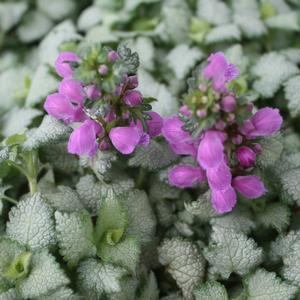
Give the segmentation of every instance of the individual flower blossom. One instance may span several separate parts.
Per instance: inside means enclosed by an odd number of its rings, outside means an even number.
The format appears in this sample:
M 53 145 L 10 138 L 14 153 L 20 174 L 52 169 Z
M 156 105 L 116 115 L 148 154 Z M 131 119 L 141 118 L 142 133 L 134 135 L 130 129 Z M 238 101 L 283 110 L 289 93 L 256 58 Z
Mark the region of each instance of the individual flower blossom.
M 161 134 L 161 132 L 163 124 L 163 120 L 161 116 L 158 113 L 154 112 L 149 112 L 148 115 L 150 115 L 151 119 L 150 120 L 146 120 L 146 123 L 148 127 L 148 132 L 150 136 L 151 137 L 155 137 Z
M 209 185 L 210 186 L 212 190 L 222 190 L 231 185 L 232 175 L 231 176 L 231 171 L 226 162 L 223 160 L 219 165 L 213 168 L 206 169 L 206 173 Z
M 59 87 L 58 89 L 59 93 L 64 95 L 68 98 L 73 102 L 75 102 L 79 104 L 82 104 L 84 97 L 84 91 L 82 86 L 81 83 L 75 80 L 71 79 L 65 79 L 60 82 Z
M 125 92 L 123 99 L 126 104 L 131 107 L 137 106 L 141 104 L 142 102 L 142 96 L 140 92 L 138 91 L 133 90 L 129 90 Z
M 232 184 L 233 186 L 240 194 L 249 199 L 254 199 L 260 197 L 266 193 L 267 191 L 263 183 L 259 178 L 259 177 L 252 175 L 248 175 L 250 176 L 238 176 L 233 179 Z
M 201 182 L 205 180 L 205 173 L 203 169 L 199 167 L 196 167 L 188 165 L 178 165 L 170 170 L 168 176 L 169 174 L 169 179 L 171 184 L 178 187 L 183 188 L 188 187 L 192 187 L 197 183 Z
M 86 96 L 90 99 L 93 100 L 99 99 L 97 98 L 101 97 L 101 92 L 100 90 L 96 85 L 92 84 L 87 86 L 84 88 Z
M 242 146 L 238 148 L 237 147 L 236 154 L 237 159 L 242 167 L 248 168 L 254 165 L 256 158 L 256 153 L 250 147 L 246 146 Z
M 108 59 L 110 62 L 114 62 L 119 59 L 119 55 L 116 51 L 112 50 L 110 51 L 109 51 L 108 55 Z
M 213 88 L 218 92 L 225 92 L 226 90 L 226 84 L 237 77 L 239 73 L 238 70 L 235 65 L 228 63 L 223 53 L 219 52 L 213 54 L 211 54 L 208 59 L 209 63 L 205 68 L 203 73 L 205 78 L 207 79 L 211 79 L 212 80 Z
M 229 186 L 222 190 L 212 190 L 212 204 L 214 208 L 218 213 L 222 214 L 228 212 L 229 212 L 233 209 L 236 204 L 237 200 L 236 192 L 234 190 L 231 186 Z
M 95 154 L 97 150 L 99 145 L 97 141 L 97 136 L 103 134 L 104 130 L 103 127 L 94 121 L 90 120 L 85 120 L 79 127 L 74 130 L 70 136 L 68 144 L 68 152 L 73 154 L 82 155 L 87 155 L 91 157 Z
M 73 62 L 78 62 L 81 60 L 80 59 L 75 53 L 71 52 L 61 52 L 55 62 L 55 67 L 56 71 L 60 76 L 64 78 L 68 78 L 72 76 L 73 74 L 73 70 L 71 64 Z
M 136 89 L 134 88 L 138 87 L 138 77 L 135 75 L 131 75 L 133 76 L 128 76 L 126 80 L 127 87 L 130 89 Z

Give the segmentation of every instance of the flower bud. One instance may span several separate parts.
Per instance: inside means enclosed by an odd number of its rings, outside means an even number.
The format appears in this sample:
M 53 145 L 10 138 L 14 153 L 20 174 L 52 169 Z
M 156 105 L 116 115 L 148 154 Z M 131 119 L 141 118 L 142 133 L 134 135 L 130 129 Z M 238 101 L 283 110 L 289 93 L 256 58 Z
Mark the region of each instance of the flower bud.
M 256 153 L 250 148 L 246 146 L 241 146 L 243 147 L 239 147 L 236 151 L 236 155 L 240 165 L 246 168 L 253 166 L 254 162 L 255 164 L 256 157 Z
M 112 50 L 113 51 L 109 51 L 108 56 L 108 60 L 111 62 L 115 62 L 119 57 L 118 53 L 116 51 Z
M 221 101 L 221 109 L 226 112 L 233 112 L 236 108 L 236 101 L 234 97 L 229 95 L 229 96 L 224 97 Z
M 243 139 L 244 138 L 240 135 L 235 135 L 237 136 L 232 137 L 232 143 L 236 145 L 240 145 L 242 143 Z
M 219 120 L 215 125 L 215 128 L 218 130 L 224 130 L 226 126 L 226 124 L 223 120 Z
M 206 116 L 207 115 L 205 110 L 197 110 L 197 112 L 196 113 L 199 118 L 205 118 Z
M 88 98 L 92 100 L 95 100 L 101 96 L 101 92 L 97 87 L 96 85 L 89 85 L 85 87 L 85 92 Z
M 137 75 L 131 75 L 133 76 L 128 76 L 127 81 L 127 86 L 129 89 L 133 89 L 137 87 L 138 85 L 138 79 Z
M 109 70 L 107 66 L 103 64 L 99 66 L 98 71 L 100 75 L 106 75 L 107 74 Z
M 124 101 L 128 106 L 133 107 L 138 105 L 141 104 L 142 100 L 142 96 L 140 92 L 138 91 L 129 90 L 128 92 L 127 90 L 123 98 Z

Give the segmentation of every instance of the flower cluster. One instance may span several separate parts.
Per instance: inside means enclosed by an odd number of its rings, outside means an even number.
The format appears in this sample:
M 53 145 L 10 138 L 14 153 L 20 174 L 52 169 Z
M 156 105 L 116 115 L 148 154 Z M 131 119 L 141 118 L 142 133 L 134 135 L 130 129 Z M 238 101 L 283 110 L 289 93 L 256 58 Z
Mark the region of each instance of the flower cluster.
M 185 98 L 185 104 L 181 107 L 179 115 L 168 118 L 164 121 L 162 133 L 176 154 L 192 156 L 196 165 L 177 165 L 169 171 L 169 183 L 180 188 L 191 187 L 197 183 L 207 181 L 211 191 L 211 199 L 213 206 L 218 213 L 223 213 L 231 211 L 235 205 L 237 200 L 236 192 L 249 199 L 259 198 L 267 191 L 259 177 L 251 174 L 257 156 L 262 150 L 258 139 L 275 134 L 281 127 L 282 119 L 277 109 L 266 107 L 253 112 L 253 104 L 241 97 L 237 97 L 236 93 L 229 90 L 228 84 L 239 75 L 235 65 L 228 63 L 223 53 L 218 52 L 209 57 L 208 64 L 204 69 L 197 83 L 197 88 L 189 91 Z
M 48 114 L 73 126 L 74 130 L 70 136 L 68 144 L 68 152 L 72 154 L 93 156 L 98 149 L 105 150 L 113 147 L 123 154 L 131 154 L 138 145 L 147 146 L 151 138 L 160 134 L 163 121 L 157 113 L 150 111 L 152 98 L 143 98 L 142 94 L 137 90 L 138 84 L 138 79 L 133 67 L 125 60 L 134 61 L 135 57 L 127 48 L 123 56 L 116 51 L 104 48 L 94 47 L 81 57 L 72 52 L 61 52 L 55 63 L 56 72 L 63 78 L 58 87 L 58 92 L 48 96 L 45 102 L 44 107 Z

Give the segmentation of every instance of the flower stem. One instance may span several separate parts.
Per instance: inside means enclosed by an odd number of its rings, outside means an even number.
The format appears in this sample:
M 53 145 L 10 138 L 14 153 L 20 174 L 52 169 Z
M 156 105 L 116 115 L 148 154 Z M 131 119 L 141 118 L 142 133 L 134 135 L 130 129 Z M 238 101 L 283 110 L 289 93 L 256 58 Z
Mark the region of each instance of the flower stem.
M 136 186 L 137 188 L 141 188 L 143 186 L 145 178 L 147 174 L 146 170 L 144 168 L 140 167 L 138 175 L 136 179 Z
M 8 196 L 5 195 L 0 198 L 4 200 L 5 200 L 11 203 L 16 205 L 17 203 L 18 205 L 18 201 Z

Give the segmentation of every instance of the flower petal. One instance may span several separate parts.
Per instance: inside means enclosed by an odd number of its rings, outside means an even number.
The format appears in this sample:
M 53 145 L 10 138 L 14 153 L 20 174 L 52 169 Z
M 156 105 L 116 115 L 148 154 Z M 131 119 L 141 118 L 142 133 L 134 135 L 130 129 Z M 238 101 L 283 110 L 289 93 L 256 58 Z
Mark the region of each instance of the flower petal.
M 84 95 L 84 91 L 82 86 L 81 83 L 75 80 L 71 79 L 64 79 L 60 82 L 59 87 L 59 93 L 60 93 L 64 95 L 71 100 L 78 103 L 78 104 L 82 104 L 83 103 Z
M 75 53 L 71 52 L 61 52 L 55 62 L 55 67 L 56 71 L 60 76 L 64 78 L 71 77 L 73 73 L 73 70 L 71 66 L 70 65 L 71 62 L 78 62 L 80 59 Z
M 236 194 L 234 190 L 231 186 L 228 186 L 228 187 L 222 190 L 212 190 L 212 204 L 214 208 L 217 212 L 221 214 L 223 213 L 230 212 L 236 204 L 237 199 Z
M 217 167 L 213 168 L 207 169 L 206 175 L 207 175 L 209 185 L 212 190 L 220 190 L 224 189 L 231 184 L 232 177 L 230 169 L 227 164 L 223 160 Z

